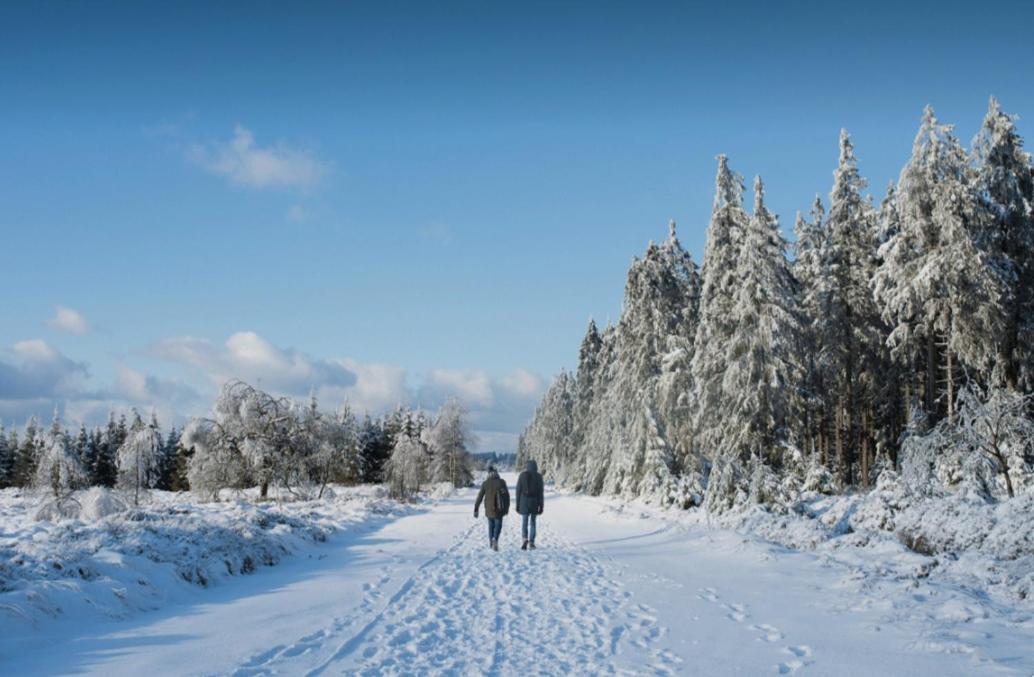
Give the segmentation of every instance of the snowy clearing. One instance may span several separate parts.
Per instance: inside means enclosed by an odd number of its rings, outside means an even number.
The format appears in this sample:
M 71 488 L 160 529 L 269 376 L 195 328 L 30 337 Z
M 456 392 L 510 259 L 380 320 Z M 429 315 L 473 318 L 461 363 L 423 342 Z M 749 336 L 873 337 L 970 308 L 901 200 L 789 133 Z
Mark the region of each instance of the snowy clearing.
M 519 550 L 519 521 L 511 515 L 505 521 L 499 554 L 488 551 L 485 522 L 472 517 L 473 489 L 396 516 L 356 523 L 294 557 L 205 589 L 183 582 L 157 611 L 97 623 L 75 610 L 32 627 L 5 617 L 0 666 L 8 674 L 102 673 L 107 674 L 528 674 L 813 674 L 820 675 L 931 674 L 945 675 L 1032 674 L 1034 615 L 932 577 L 900 575 L 900 567 L 881 566 L 881 559 L 893 561 L 901 551 L 856 550 L 856 563 L 824 553 L 799 552 L 753 538 L 609 500 L 550 492 L 535 552 Z

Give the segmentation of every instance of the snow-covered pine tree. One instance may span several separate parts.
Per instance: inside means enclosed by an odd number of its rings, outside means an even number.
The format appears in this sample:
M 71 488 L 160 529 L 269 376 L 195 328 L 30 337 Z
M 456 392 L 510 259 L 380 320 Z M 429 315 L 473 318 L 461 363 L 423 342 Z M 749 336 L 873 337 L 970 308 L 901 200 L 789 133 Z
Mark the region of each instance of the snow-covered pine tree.
M 90 437 L 87 429 L 85 423 L 81 423 L 80 428 L 73 443 L 75 452 L 83 468 L 88 470 L 90 466 Z
M 381 423 L 366 415 L 360 427 L 359 438 L 362 460 L 362 481 L 368 483 L 379 483 L 384 481 L 384 468 L 390 456 L 392 448 L 391 439 Z
M 692 362 L 695 443 L 705 457 L 714 458 L 719 442 L 720 423 L 726 413 L 723 409 L 722 382 L 725 369 L 725 350 L 733 330 L 731 323 L 733 307 L 741 282 L 738 274 L 743 265 L 742 259 L 753 260 L 753 251 L 741 256 L 748 217 L 743 208 L 743 178 L 728 167 L 727 158 L 720 154 L 716 182 L 715 194 L 701 271 L 701 292 L 699 306 L 699 320 L 696 331 L 694 356 Z
M 677 475 L 687 474 L 702 475 L 702 470 L 693 440 L 693 422 L 691 397 L 693 390 L 692 363 L 699 312 L 701 281 L 699 271 L 689 252 L 683 249 L 676 236 L 676 226 L 674 220 L 669 224 L 670 232 L 669 239 L 662 248 L 670 260 L 670 272 L 673 276 L 675 289 L 671 290 L 668 298 L 669 306 L 661 309 L 662 314 L 670 313 L 668 323 L 660 328 L 667 335 L 660 367 L 658 402 L 660 416 L 665 425 L 665 433 L 673 454 L 671 470 Z
M 828 297 L 824 288 L 824 279 L 827 275 L 826 263 L 830 260 L 827 254 L 828 239 L 824 221 L 825 211 L 820 197 L 816 195 L 809 219 L 803 218 L 799 212 L 796 217 L 793 271 L 797 282 L 797 304 L 801 315 L 802 381 L 800 385 L 801 397 L 800 409 L 803 419 L 799 422 L 798 442 L 809 458 L 808 465 L 817 464 L 825 466 L 828 461 L 827 447 L 830 422 L 829 392 L 825 384 L 828 367 L 822 359 L 820 348 L 823 334 L 826 330 L 826 308 Z
M 429 476 L 431 482 L 450 482 L 457 488 L 469 486 L 474 481 L 468 449 L 471 439 L 471 434 L 464 423 L 464 411 L 458 400 L 450 397 L 439 411 L 434 423 L 423 431 L 421 438 L 431 453 Z
M 88 477 L 80 462 L 74 447 L 62 425 L 57 411 L 49 429 L 39 441 L 33 486 L 39 490 L 52 492 L 55 497 L 61 497 L 74 490 L 86 485 Z
M 39 428 L 36 417 L 32 416 L 27 421 L 23 432 L 21 444 L 18 448 L 15 460 L 15 485 L 21 487 L 32 487 L 35 479 L 38 457 L 40 451 Z
M 551 477 L 559 484 L 564 485 L 573 479 L 576 483 L 581 480 L 579 476 L 584 466 L 580 454 L 584 453 L 587 435 L 591 425 L 591 410 L 597 395 L 595 386 L 600 373 L 600 357 L 603 341 L 594 320 L 590 318 L 588 326 L 580 347 L 578 363 L 574 378 L 572 398 L 571 433 L 569 441 L 565 442 L 563 448 L 557 450 L 558 457 L 552 463 Z M 517 467 L 523 467 L 523 463 L 519 462 Z
M 340 463 L 336 477 L 336 481 L 346 484 L 355 484 L 361 481 L 364 471 L 363 464 L 364 460 L 360 449 L 359 430 L 359 425 L 355 415 L 348 403 L 344 402 L 338 409 L 335 417 L 336 431 L 336 443 L 339 449 Z
M 998 369 L 1000 378 L 1010 389 L 1034 390 L 1034 175 L 1031 168 L 1031 155 L 1023 149 L 1023 141 L 1016 130 L 1013 117 L 1003 112 L 995 98 L 991 97 L 987 113 L 980 130 L 973 142 L 972 156 L 976 174 L 975 185 L 984 231 L 978 242 L 1002 283 L 1003 332 L 999 341 Z
M 0 489 L 12 486 L 14 477 L 15 461 L 15 449 L 17 445 L 12 446 L 10 443 L 3 425 L 0 423 Z
M 619 350 L 618 329 L 609 322 L 601 334 L 601 345 L 593 388 L 593 398 L 589 414 L 589 425 L 579 449 L 575 450 L 576 458 L 573 464 L 573 486 L 598 496 L 603 491 L 606 478 L 618 449 L 627 449 L 625 420 L 624 415 L 615 415 L 615 406 L 620 394 L 616 392 L 617 374 L 619 367 Z
M 854 483 L 856 478 L 867 484 L 873 457 L 875 441 L 872 429 L 876 383 L 884 362 L 883 345 L 884 330 L 870 287 L 875 268 L 876 244 L 876 215 L 869 202 L 860 194 L 867 182 L 859 174 L 850 138 L 846 130 L 841 130 L 839 162 L 830 196 L 830 208 L 826 219 L 827 243 L 821 283 L 824 298 L 818 343 L 820 360 L 831 367 L 827 384 L 834 397 L 834 441 L 838 474 L 845 486 Z
M 551 478 L 571 476 L 572 472 L 568 464 L 572 462 L 573 392 L 572 380 L 566 371 L 562 371 L 551 384 L 537 408 L 532 420 L 519 440 L 517 459 L 518 467 L 530 460 L 535 460 L 543 474 Z
M 159 480 L 162 461 L 163 441 L 155 419 L 153 425 L 145 423 L 138 413 L 133 411 L 133 421 L 123 442 L 117 452 L 118 487 L 133 494 L 134 505 L 140 505 L 140 493 L 156 487 Z
M 668 238 L 660 245 L 650 244 L 643 258 L 634 260 L 628 272 L 622 314 L 616 331 L 617 353 L 613 383 L 608 392 L 609 408 L 623 427 L 622 446 L 615 447 L 610 455 L 612 460 L 603 487 L 605 493 L 666 498 L 671 495 L 678 468 L 675 459 L 675 444 L 679 443 L 683 462 L 691 465 L 694 473 L 700 469 L 691 457 L 693 447 L 690 421 L 677 419 L 689 413 L 688 403 L 680 401 L 675 384 L 692 385 L 690 365 L 697 322 L 699 280 L 692 259 L 677 240 L 674 223 L 670 223 Z M 673 391 L 661 392 L 664 379 L 671 385 Z M 686 437 L 677 440 L 676 431 Z
M 101 442 L 97 449 L 97 454 L 94 460 L 94 466 L 90 469 L 92 483 L 97 486 L 114 487 L 117 481 L 117 452 L 125 438 L 123 430 L 124 426 L 120 426 L 116 420 L 114 411 L 110 411 L 106 427 L 102 435 Z
M 1003 315 L 999 282 L 974 238 L 981 231 L 977 199 L 966 155 L 953 134 L 952 126 L 939 123 L 930 107 L 926 107 L 914 145 L 912 156 L 902 171 L 894 205 L 900 228 L 879 249 L 881 264 L 874 277 L 873 286 L 883 317 L 891 329 L 888 342 L 896 359 L 915 373 L 913 392 L 922 391 L 924 410 L 934 419 L 952 412 L 960 362 L 978 374 L 985 374 L 993 364 Z
M 427 467 L 428 453 L 424 444 L 404 430 L 397 434 L 391 456 L 386 466 L 385 479 L 388 486 L 390 496 L 398 500 L 409 500 L 418 492 L 421 486 L 427 479 Z
M 177 480 L 180 432 L 173 426 L 168 433 L 162 445 L 161 462 L 159 470 L 159 477 L 156 488 L 166 491 L 177 491 Z
M 740 284 L 732 301 L 729 340 L 722 347 L 724 353 L 714 356 L 726 366 L 717 403 L 723 413 L 717 433 L 717 456 L 705 500 L 706 507 L 712 512 L 722 512 L 747 496 L 759 501 L 772 501 L 773 473 L 781 467 L 788 436 L 787 428 L 801 371 L 798 360 L 800 325 L 795 306 L 795 283 L 786 253 L 787 245 L 780 232 L 776 217 L 765 207 L 763 185 L 759 176 L 754 182 L 755 204 L 742 241 L 743 253 L 736 270 Z

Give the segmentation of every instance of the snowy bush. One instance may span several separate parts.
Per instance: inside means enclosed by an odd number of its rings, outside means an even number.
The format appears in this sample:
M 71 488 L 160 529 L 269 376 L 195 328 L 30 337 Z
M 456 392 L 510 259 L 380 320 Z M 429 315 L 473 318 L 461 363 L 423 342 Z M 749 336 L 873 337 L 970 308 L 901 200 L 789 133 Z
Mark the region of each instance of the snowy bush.
M 421 486 L 427 480 L 427 472 L 428 454 L 426 448 L 422 442 L 408 435 L 400 434 L 397 440 L 388 463 L 386 471 L 386 479 L 390 497 L 400 500 L 409 500 L 419 491 Z
M 75 608 L 86 617 L 122 618 L 136 611 L 156 608 L 184 593 L 183 586 L 210 586 L 232 576 L 250 573 L 261 567 L 275 564 L 291 554 L 324 542 L 333 533 L 353 525 L 366 525 L 376 514 L 390 514 L 400 509 L 396 503 L 385 500 L 382 492 L 373 487 L 338 488 L 336 499 L 278 504 L 231 501 L 216 503 L 192 503 L 190 494 L 154 491 L 145 507 L 129 508 L 117 494 L 101 487 L 78 492 L 60 506 L 47 501 L 48 521 L 37 521 L 37 496 L 12 490 L 0 490 L 0 510 L 4 518 L 4 538 L 0 546 L 0 633 L 48 619 Z
M 93 487 L 89 489 L 64 496 L 47 499 L 40 505 L 35 514 L 35 520 L 55 521 L 62 519 L 76 519 L 84 521 L 95 521 L 122 512 L 128 509 L 126 502 L 114 492 L 104 487 Z
M 70 491 L 84 485 L 87 480 L 87 475 L 69 442 L 66 434 L 60 427 L 59 422 L 55 419 L 54 425 L 43 437 L 40 452 L 36 460 L 34 486 L 39 489 L 48 491 L 58 498 Z
M 135 415 L 134 420 L 124 443 L 118 448 L 117 455 L 118 486 L 132 493 L 134 506 L 140 504 L 140 492 L 157 487 L 161 469 L 163 444 L 160 432 L 156 425 L 146 425 L 139 416 Z

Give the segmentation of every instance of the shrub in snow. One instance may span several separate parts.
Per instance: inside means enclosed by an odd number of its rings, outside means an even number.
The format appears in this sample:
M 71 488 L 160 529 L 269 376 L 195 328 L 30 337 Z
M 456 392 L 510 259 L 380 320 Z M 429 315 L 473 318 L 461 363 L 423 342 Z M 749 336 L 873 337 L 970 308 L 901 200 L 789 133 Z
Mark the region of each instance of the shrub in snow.
M 39 489 L 49 491 L 55 497 L 60 497 L 87 483 L 87 474 L 69 441 L 56 418 L 54 424 L 44 436 L 37 457 L 33 485 Z
M 139 505 L 141 492 L 155 487 L 159 481 L 162 461 L 162 438 L 158 426 L 145 424 L 138 414 L 136 415 L 124 442 L 117 451 L 118 486 L 132 493 L 134 505 Z
M 472 463 L 468 451 L 468 446 L 472 440 L 472 436 L 465 426 L 463 417 L 464 411 L 457 399 L 451 397 L 441 408 L 434 423 L 422 432 L 421 439 L 426 444 L 431 456 L 429 471 L 429 480 L 435 482 L 451 482 L 456 488 L 470 486 L 473 481 Z
M 85 521 L 98 520 L 127 510 L 127 504 L 114 492 L 104 487 L 92 487 L 86 490 L 67 495 L 46 500 L 40 505 L 35 514 L 35 520 L 53 521 L 63 519 L 77 519 Z
M 181 436 L 181 443 L 185 448 L 194 450 L 187 467 L 187 478 L 191 490 L 199 495 L 209 499 L 216 499 L 221 488 L 242 486 L 245 474 L 243 460 L 233 438 L 228 436 L 221 430 L 216 422 L 208 419 L 195 418 L 188 423 Z
M 426 448 L 419 440 L 405 434 L 400 433 L 397 439 L 386 469 L 386 479 L 390 497 L 400 500 L 409 500 L 418 492 L 422 484 L 426 481 L 428 456 Z

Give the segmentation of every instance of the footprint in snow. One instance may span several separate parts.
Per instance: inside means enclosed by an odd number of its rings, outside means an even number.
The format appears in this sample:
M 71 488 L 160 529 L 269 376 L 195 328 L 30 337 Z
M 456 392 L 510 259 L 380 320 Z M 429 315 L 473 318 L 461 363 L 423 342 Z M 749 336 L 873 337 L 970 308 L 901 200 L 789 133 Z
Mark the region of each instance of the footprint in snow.
M 761 640 L 772 643 L 779 641 L 783 638 L 782 632 L 777 628 L 771 625 L 765 624 L 760 624 L 756 625 L 752 625 L 751 629 L 759 632 Z

